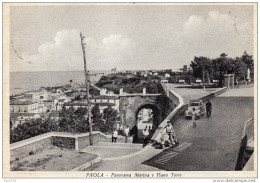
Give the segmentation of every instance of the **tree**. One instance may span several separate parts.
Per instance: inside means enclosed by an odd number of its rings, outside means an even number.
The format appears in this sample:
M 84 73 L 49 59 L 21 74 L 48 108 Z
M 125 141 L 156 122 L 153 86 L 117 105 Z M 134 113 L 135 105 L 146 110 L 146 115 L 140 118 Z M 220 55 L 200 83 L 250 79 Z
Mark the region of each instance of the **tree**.
M 93 124 L 97 123 L 101 121 L 101 115 L 100 111 L 99 106 L 97 103 L 91 110 L 92 117 L 93 123 Z
M 73 121 L 74 125 L 74 132 L 79 133 L 85 133 L 89 131 L 89 123 L 87 118 L 86 117 L 87 113 L 87 109 L 81 107 L 76 110 L 74 116 L 73 114 L 73 119 L 70 120 Z
M 193 75 L 195 78 L 199 78 L 203 80 L 203 83 L 207 82 L 205 81 L 209 82 L 211 77 L 212 77 L 213 71 L 212 61 L 209 58 L 205 57 L 196 57 L 196 55 L 190 65 L 192 67 L 193 71 Z
M 81 96 L 79 95 L 78 94 L 75 98 L 75 100 L 79 100 L 78 101 L 82 100 Z
M 117 120 L 118 120 L 118 112 L 115 110 L 110 106 L 108 107 L 105 109 L 104 108 L 103 115 L 103 119 L 104 125 L 101 130 L 104 131 L 108 132 L 112 132 L 113 129 L 115 125 Z
M 245 51 L 241 57 L 240 56 L 241 61 L 243 61 L 248 69 L 250 70 L 250 74 L 252 79 L 254 78 L 254 62 L 253 57 L 252 55 L 248 55 L 246 51 Z

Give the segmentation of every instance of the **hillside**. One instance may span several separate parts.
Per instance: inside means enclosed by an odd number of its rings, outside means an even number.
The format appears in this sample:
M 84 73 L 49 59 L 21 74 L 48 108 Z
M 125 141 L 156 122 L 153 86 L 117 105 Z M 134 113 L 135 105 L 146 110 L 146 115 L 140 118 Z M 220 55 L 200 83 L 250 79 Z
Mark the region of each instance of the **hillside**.
M 162 91 L 161 85 L 160 85 L 159 81 L 159 77 L 155 76 L 149 76 L 145 77 L 139 76 L 129 75 L 125 75 L 121 73 L 117 73 L 119 74 L 112 74 L 105 76 L 102 77 L 96 84 L 96 86 L 101 87 L 107 88 L 107 89 L 112 91 L 117 94 L 119 94 L 120 87 L 124 89 L 124 92 L 131 93 L 142 93 L 144 87 L 145 89 L 146 87 L 146 92 L 149 93 L 161 93 Z

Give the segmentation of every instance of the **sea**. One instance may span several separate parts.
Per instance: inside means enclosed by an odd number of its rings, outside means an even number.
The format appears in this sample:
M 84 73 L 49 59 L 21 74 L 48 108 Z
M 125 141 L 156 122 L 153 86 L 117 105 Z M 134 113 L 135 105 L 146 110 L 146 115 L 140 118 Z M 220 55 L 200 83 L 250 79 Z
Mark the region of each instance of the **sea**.
M 42 72 L 10 72 L 10 95 L 16 95 L 29 91 L 34 91 L 39 89 L 42 87 L 50 87 L 59 86 L 67 84 L 69 84 L 72 79 L 73 83 L 77 83 L 81 84 L 85 82 L 84 71 L 44 71 Z M 93 70 L 89 72 L 90 74 L 90 79 L 92 83 L 94 83 L 100 80 L 100 78 L 104 75 L 110 74 L 111 70 Z

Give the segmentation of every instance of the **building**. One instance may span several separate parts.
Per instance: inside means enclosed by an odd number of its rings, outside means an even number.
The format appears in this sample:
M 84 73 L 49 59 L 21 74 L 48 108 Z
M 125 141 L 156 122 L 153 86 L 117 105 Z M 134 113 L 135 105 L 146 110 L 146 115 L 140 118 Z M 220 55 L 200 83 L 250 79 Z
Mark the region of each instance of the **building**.
M 139 112 L 137 116 L 137 128 L 140 129 L 145 129 L 147 125 L 148 128 L 150 126 L 152 129 L 153 122 L 153 118 L 152 109 L 143 109 L 140 111 Z
M 24 97 L 24 99 L 35 101 L 47 100 L 48 99 L 48 95 L 47 91 L 43 90 L 39 90 L 41 91 L 37 91 L 29 92 L 25 93 L 23 97 Z
M 183 65 L 183 72 L 187 72 L 188 70 L 188 69 L 187 65 Z
M 185 83 L 185 79 L 179 79 L 179 81 L 178 79 L 179 83 Z
M 115 68 L 112 68 L 111 71 L 112 74 L 116 74 L 117 72 L 116 66 Z
M 158 73 L 156 72 L 152 74 L 155 76 L 158 76 Z
M 167 78 L 170 78 L 171 77 L 170 74 L 166 73 L 165 74 L 164 76 Z
M 47 110 L 51 110 L 53 107 L 53 100 L 46 100 L 42 101 L 42 105 L 43 103 L 44 107 L 45 105 Z
M 37 119 L 41 117 L 39 114 L 35 113 L 11 113 L 10 116 L 11 128 L 13 129 L 19 125 L 20 123 L 20 125 L 31 120 L 32 119 Z
M 110 96 L 114 96 L 115 95 L 113 91 L 109 91 L 105 88 L 101 88 L 100 91 L 100 95 L 105 96 L 105 95 Z
M 76 110 L 80 108 L 87 108 L 88 106 L 88 105 L 87 101 L 75 101 L 68 103 L 64 104 L 64 105 L 66 109 L 73 108 Z
M 52 109 L 55 110 L 61 110 L 65 103 L 70 102 L 70 99 L 61 98 L 59 99 L 54 99 L 53 102 Z
M 146 71 L 138 71 L 137 70 L 136 75 L 140 77 L 140 76 L 144 76 L 145 72 Z
M 174 73 L 181 72 L 184 70 L 182 69 L 172 69 L 171 71 Z
M 10 102 L 10 112 L 13 113 L 42 113 L 46 112 L 47 108 L 44 106 L 39 105 L 39 103 L 35 101 L 28 100 L 22 99 L 18 100 L 15 100 Z
M 195 82 L 197 84 L 201 84 L 202 82 L 202 80 L 200 79 L 196 79 Z
M 92 106 L 97 105 L 99 105 L 100 113 L 103 113 L 104 109 L 108 107 L 110 107 L 118 111 L 119 111 L 119 98 L 118 96 L 106 95 L 101 95 L 97 96 L 93 96 L 90 100 L 90 101 L 92 105 Z

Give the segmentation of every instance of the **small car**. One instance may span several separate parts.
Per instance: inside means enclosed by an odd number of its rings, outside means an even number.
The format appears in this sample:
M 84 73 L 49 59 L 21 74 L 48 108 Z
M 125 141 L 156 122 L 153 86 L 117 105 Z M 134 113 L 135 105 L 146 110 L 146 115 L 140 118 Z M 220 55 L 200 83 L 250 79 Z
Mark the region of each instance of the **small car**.
M 188 108 L 185 112 L 185 115 L 186 119 L 190 119 L 192 116 L 192 111 L 194 107 L 195 109 L 196 115 L 196 119 L 198 119 L 202 117 L 205 113 L 205 107 L 202 101 L 203 100 L 191 100 L 189 104 Z

